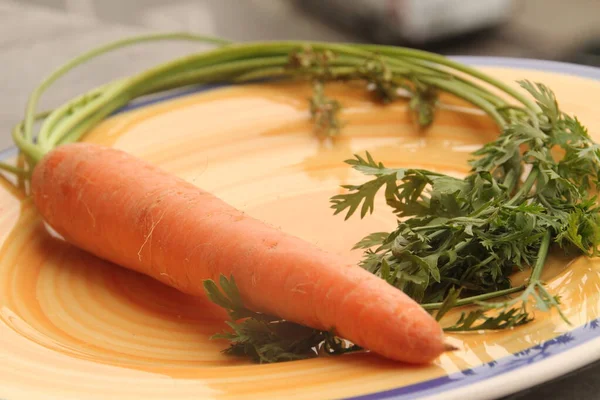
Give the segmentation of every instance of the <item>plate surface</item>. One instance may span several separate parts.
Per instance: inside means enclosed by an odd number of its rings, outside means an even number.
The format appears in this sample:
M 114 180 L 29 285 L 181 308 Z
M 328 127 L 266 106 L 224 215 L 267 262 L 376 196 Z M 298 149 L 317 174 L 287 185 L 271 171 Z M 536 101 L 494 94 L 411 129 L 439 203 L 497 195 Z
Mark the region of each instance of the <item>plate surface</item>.
M 446 398 L 492 398 L 532 386 L 600 358 L 599 305 L 600 263 L 583 258 L 572 260 L 556 257 L 550 258 L 545 274 L 551 292 L 561 296 L 564 311 L 573 326 L 566 325 L 556 314 L 537 314 L 535 322 L 511 331 L 483 334 L 455 334 L 448 339 L 461 350 L 441 356 L 433 365 L 422 367 L 405 366 L 366 353 L 269 365 L 255 365 L 220 354 L 225 342 L 207 340 L 210 335 L 223 329 L 224 313 L 201 298 L 188 297 L 150 279 L 95 258 L 64 243 L 47 232 L 30 201 L 3 180 L 0 195 L 0 397 L 7 399 L 126 399 L 273 398 L 310 399 L 350 397 L 410 399 L 433 396 Z M 394 222 L 380 202 L 374 214 L 362 220 L 333 217 L 327 201 L 344 184 L 360 182 L 362 178 L 341 161 L 366 150 L 387 165 L 428 168 L 458 175 L 467 173 L 469 153 L 498 134 L 490 119 L 445 96 L 444 101 L 454 106 L 440 111 L 433 128 L 423 134 L 415 131 L 403 102 L 384 107 L 373 104 L 359 89 L 330 84 L 327 92 L 343 101 L 346 126 L 341 136 L 333 142 L 318 140 L 307 117 L 307 101 L 311 89 L 301 84 L 230 86 L 134 108 L 108 119 L 86 137 L 86 141 L 115 146 L 156 164 L 213 193 L 250 214 L 330 250 L 361 257 L 348 249 L 367 232 L 393 228 Z M 524 69 L 509 69 L 486 66 L 485 71 L 508 82 L 523 78 L 544 82 L 554 90 L 564 111 L 577 115 L 596 139 L 600 141 L 600 117 L 595 111 L 595 99 L 600 98 L 600 82 L 592 79 Z

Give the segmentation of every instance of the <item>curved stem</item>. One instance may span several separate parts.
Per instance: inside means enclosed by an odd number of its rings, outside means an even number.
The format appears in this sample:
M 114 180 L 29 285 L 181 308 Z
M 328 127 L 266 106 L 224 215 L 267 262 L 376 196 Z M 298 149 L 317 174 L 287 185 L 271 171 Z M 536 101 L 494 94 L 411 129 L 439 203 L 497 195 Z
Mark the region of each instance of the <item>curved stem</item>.
M 60 135 L 56 135 L 53 139 L 53 145 L 71 143 L 78 140 L 92 128 L 103 120 L 114 111 L 126 105 L 131 99 L 122 95 L 113 97 L 110 102 L 100 104 L 100 107 L 94 107 L 94 112 L 86 118 L 74 121 L 68 125 L 68 129 L 65 129 Z
M 78 112 L 76 117 L 58 127 L 55 126 L 57 119 L 50 119 L 42 126 L 40 134 L 43 138 L 47 138 L 42 144 L 45 152 L 61 141 L 65 135 L 71 135 L 70 131 L 84 120 L 95 115 L 100 108 L 104 108 L 106 101 L 116 105 L 106 115 L 124 105 L 122 101 L 111 102 L 113 98 L 122 96 L 126 99 L 125 103 L 146 94 L 158 83 L 163 84 L 164 79 L 160 80 L 151 75 L 146 80 L 138 79 L 122 80 L 102 88 L 100 93 L 91 100 L 84 96 L 80 100 L 90 100 Z M 213 82 L 226 78 L 229 74 L 233 74 L 259 67 L 274 65 L 280 65 L 288 61 L 286 57 L 277 56 L 271 57 L 233 61 L 221 64 L 208 66 L 194 71 L 187 71 L 182 74 L 189 74 L 183 79 L 196 79 L 196 83 Z M 60 108 L 64 115 L 73 104 Z M 181 75 L 175 75 L 176 80 Z M 47 132 L 54 130 L 51 135 Z M 135 90 L 141 86 L 143 88 Z
M 490 102 L 467 91 L 461 89 L 457 82 L 426 79 L 425 82 L 432 84 L 447 92 L 459 97 L 480 108 L 494 120 L 500 128 L 506 127 L 507 121 L 497 111 L 495 106 Z
M 48 87 L 58 79 L 74 68 L 96 57 L 114 50 L 144 42 L 158 41 L 163 40 L 184 40 L 223 45 L 231 43 L 227 40 L 217 38 L 186 33 L 168 33 L 166 34 L 153 34 L 128 38 L 110 43 L 106 45 L 98 47 L 79 56 L 73 59 L 56 70 L 47 77 L 33 92 L 27 104 L 25 121 L 23 130 L 23 134 L 26 140 L 31 140 L 35 109 L 41 95 Z
M 25 155 L 27 159 L 36 161 L 34 163 L 38 161 L 42 158 L 44 154 L 39 147 L 35 145 L 32 141 L 27 140 L 23 132 L 25 123 L 26 122 L 22 121 L 13 128 L 11 135 L 16 145 L 19 149 L 20 153 Z M 52 112 L 47 111 L 32 116 L 34 122 L 45 118 Z
M 539 129 L 539 122 L 540 122 L 536 113 L 532 110 L 528 108 L 524 108 L 519 106 L 511 105 L 506 105 L 498 108 L 500 109 L 498 110 L 512 110 L 526 113 L 529 117 L 535 129 Z
M 370 60 L 382 59 L 395 77 L 408 80 L 416 78 L 426 84 L 432 85 L 457 96 L 480 108 L 489 115 L 502 127 L 507 123 L 497 110 L 498 106 L 506 106 L 505 101 L 474 81 L 452 73 L 451 68 L 493 85 L 520 100 L 528 108 L 532 103 L 511 88 L 478 71 L 435 54 L 411 49 L 383 46 L 290 41 L 231 44 L 225 40 L 183 33 L 173 33 L 140 36 L 117 41 L 94 49 L 72 60 L 51 74 L 30 96 L 23 125 L 12 133 L 17 146 L 27 155 L 31 167 L 47 152 L 58 144 L 77 140 L 105 116 L 136 98 L 160 90 L 166 90 L 185 85 L 223 81 L 236 82 L 254 79 L 293 77 L 297 74 L 288 72 L 290 56 L 299 51 L 330 51 L 336 55 L 326 66 L 335 72 L 329 79 L 348 79 Z M 49 116 L 40 129 L 37 144 L 33 138 L 33 114 L 42 93 L 56 80 L 72 69 L 100 55 L 119 48 L 143 42 L 177 39 L 226 45 L 212 51 L 185 56 L 157 66 L 132 77 L 113 82 L 93 90 L 62 106 Z M 446 67 L 448 71 L 437 66 Z
M 436 64 L 443 65 L 477 78 L 498 88 L 531 109 L 536 111 L 540 108 L 532 101 L 522 93 L 516 90 L 512 87 L 476 69 L 452 60 L 441 55 L 421 50 L 397 47 L 366 44 L 359 44 L 357 47 L 368 49 L 385 54 L 390 54 L 420 59 L 431 62 Z
M 531 274 L 529 284 L 539 281 L 548 254 L 550 243 L 551 236 L 548 230 L 544 235 L 538 251 L 537 257 Z
M 539 173 L 539 168 L 534 167 L 530 172 L 527 178 L 523 184 L 515 194 L 505 205 L 509 206 L 513 205 L 518 202 L 529 193 L 536 181 L 538 177 Z
M 526 288 L 525 284 L 520 286 L 511 288 L 493 292 L 483 294 L 464 298 L 457 300 L 456 306 L 461 306 L 473 304 L 498 297 L 505 296 L 522 291 Z M 438 309 L 443 305 L 442 301 L 437 303 L 428 303 L 420 305 L 426 310 L 434 310 Z
M 4 162 L 0 162 L 0 170 L 3 170 L 11 173 L 20 177 L 23 177 L 27 175 L 27 171 L 25 169 L 8 164 Z
M 69 115 L 77 111 L 78 109 L 99 97 L 113 82 L 92 90 L 66 103 L 62 106 L 58 108 L 45 120 L 38 133 L 37 138 L 37 143 L 43 153 L 52 149 L 52 137 L 56 136 L 55 129 L 59 129 L 60 123 Z
M 483 86 L 473 81 L 458 75 L 453 75 L 448 72 L 436 67 L 429 63 L 424 63 L 423 61 L 416 59 L 411 59 L 406 62 L 415 69 L 418 67 L 421 72 L 425 74 L 429 73 L 449 80 L 457 81 L 468 86 L 471 91 L 476 92 L 480 96 L 492 103 L 497 107 L 503 107 L 508 104 L 506 101 Z

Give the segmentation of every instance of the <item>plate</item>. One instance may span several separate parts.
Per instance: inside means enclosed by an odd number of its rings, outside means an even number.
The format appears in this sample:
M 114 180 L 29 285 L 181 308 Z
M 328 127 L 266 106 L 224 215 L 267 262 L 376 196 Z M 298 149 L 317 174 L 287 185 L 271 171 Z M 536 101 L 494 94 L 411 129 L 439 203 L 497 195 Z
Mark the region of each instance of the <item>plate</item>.
M 600 262 L 583 258 L 569 260 L 558 257 L 550 258 L 544 277 L 551 292 L 562 297 L 563 310 L 573 325 L 567 325 L 555 314 L 537 314 L 535 322 L 511 331 L 449 335 L 449 341 L 461 349 L 441 356 L 433 365 L 416 367 L 389 361 L 372 354 L 356 354 L 259 366 L 220 354 L 226 343 L 207 339 L 224 328 L 224 313 L 204 299 L 184 295 L 151 279 L 100 260 L 61 241 L 47 232 L 32 203 L 6 180 L 0 184 L 0 396 L 5 399 L 254 399 L 275 398 L 298 399 L 344 398 L 363 399 L 414 399 L 418 398 L 471 399 L 496 398 L 557 377 L 600 358 Z M 327 199 L 340 192 L 339 185 L 358 182 L 362 179 L 342 161 L 366 150 L 389 166 L 414 166 L 459 175 L 467 174 L 469 153 L 498 134 L 491 120 L 447 96 L 432 129 L 418 133 L 407 116 L 406 103 L 377 106 L 364 93 L 344 85 L 330 84 L 327 92 L 343 101 L 346 126 L 341 136 L 333 141 L 318 140 L 307 115 L 308 85 L 282 83 L 223 87 L 166 98 L 156 98 L 131 106 L 108 119 L 87 135 L 85 140 L 117 147 L 149 161 L 213 193 L 250 214 L 334 252 L 347 253 L 358 259 L 361 254 L 348 249 L 367 232 L 391 228 L 394 222 L 380 202 L 372 216 L 347 221 L 332 215 Z M 596 112 L 594 99 L 600 98 L 599 70 L 556 63 L 464 58 L 507 83 L 523 78 L 544 82 L 554 90 L 564 111 L 577 115 L 599 141 L 600 117 Z

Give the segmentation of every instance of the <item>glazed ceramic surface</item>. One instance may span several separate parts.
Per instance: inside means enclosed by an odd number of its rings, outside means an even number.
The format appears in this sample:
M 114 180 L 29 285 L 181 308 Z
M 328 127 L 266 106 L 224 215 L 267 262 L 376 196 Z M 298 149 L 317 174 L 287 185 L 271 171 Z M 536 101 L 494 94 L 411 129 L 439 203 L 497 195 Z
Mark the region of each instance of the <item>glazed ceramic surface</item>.
M 552 255 L 543 275 L 552 293 L 561 296 L 564 313 L 573 325 L 568 325 L 555 314 L 538 313 L 534 322 L 510 331 L 448 335 L 448 340 L 460 350 L 442 355 L 433 365 L 416 367 L 389 361 L 372 354 L 358 354 L 260 366 L 220 354 L 227 342 L 209 340 L 209 336 L 224 329 L 225 313 L 202 298 L 189 297 L 146 277 L 98 259 L 61 241 L 47 230 L 29 199 L 7 181 L 1 182 L 0 197 L 0 399 L 265 399 L 386 398 L 409 399 L 432 396 L 443 398 L 486 398 L 508 393 L 551 378 L 600 357 L 598 319 L 600 312 L 600 262 L 586 258 L 568 259 Z M 308 85 L 294 84 L 263 84 L 215 88 L 132 108 L 109 118 L 89 134 L 84 140 L 123 149 L 220 196 L 224 200 L 258 218 L 334 252 L 351 254 L 357 261 L 361 254 L 350 247 L 366 233 L 394 228 L 395 222 L 380 200 L 373 215 L 346 221 L 329 208 L 329 197 L 341 192 L 340 185 L 360 182 L 365 179 L 342 162 L 367 150 L 386 166 L 426 168 L 461 176 L 468 172 L 470 153 L 499 133 L 488 117 L 447 96 L 432 128 L 422 133 L 415 129 L 403 101 L 387 106 L 377 105 L 358 87 L 331 84 L 327 93 L 343 102 L 345 128 L 335 140 L 321 140 L 314 134 L 307 110 Z M 484 67 L 485 71 L 509 83 L 522 78 L 547 83 L 556 93 L 563 110 L 577 115 L 596 140 L 600 140 L 600 115 L 596 112 L 600 83 L 592 79 L 531 70 Z

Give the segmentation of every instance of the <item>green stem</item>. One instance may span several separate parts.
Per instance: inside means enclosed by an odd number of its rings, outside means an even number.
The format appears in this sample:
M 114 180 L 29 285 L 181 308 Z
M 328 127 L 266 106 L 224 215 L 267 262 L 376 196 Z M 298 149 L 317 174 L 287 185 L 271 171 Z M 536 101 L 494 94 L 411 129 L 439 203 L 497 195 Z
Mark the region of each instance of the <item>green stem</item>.
M 40 148 L 31 142 L 26 140 L 23 133 L 24 127 L 24 121 L 20 121 L 13 129 L 11 134 L 14 141 L 21 153 L 25 154 L 28 159 L 38 161 L 43 157 L 44 153 L 40 149 Z M 53 113 L 49 110 L 33 115 L 33 122 L 43 120 Z
M 526 113 L 529 117 L 535 129 L 539 129 L 539 119 L 537 115 L 534 110 L 529 109 L 531 108 L 526 108 L 515 105 L 505 105 L 503 106 L 498 108 L 499 111 L 506 110 L 512 110 Z
M 107 84 L 77 97 L 58 108 L 45 120 L 40 129 L 37 136 L 37 143 L 38 145 L 44 153 L 52 149 L 53 144 L 52 137 L 56 135 L 56 130 L 60 130 L 60 124 L 66 120 L 66 117 L 78 111 L 87 104 L 101 96 L 103 92 L 107 90 L 107 87 L 114 83 Z
M 85 119 L 79 120 L 75 123 L 69 124 L 69 129 L 60 135 L 56 135 L 54 139 L 58 139 L 56 144 L 63 144 L 75 142 L 79 139 L 92 128 L 113 112 L 118 109 L 126 105 L 129 101 L 128 97 L 121 96 L 119 97 L 112 98 L 110 102 L 104 104 L 100 107 L 96 108 L 94 113 Z
M 471 92 L 464 90 L 458 82 L 440 80 L 435 78 L 426 78 L 423 82 L 431 84 L 445 91 L 465 100 L 481 109 L 493 119 L 500 128 L 505 127 L 507 122 L 498 112 L 495 105 L 484 98 L 476 96 Z
M 428 75 L 458 82 L 467 86 L 470 91 L 485 99 L 499 108 L 502 108 L 508 105 L 506 101 L 483 86 L 473 81 L 457 75 L 453 75 L 448 72 L 434 66 L 434 65 L 415 59 L 413 60 L 407 60 L 404 62 L 413 69 L 426 76 Z M 394 59 L 386 58 L 386 62 Z
M 519 179 L 518 175 L 515 173 L 509 173 L 511 174 L 507 174 L 503 182 L 502 183 L 506 188 L 507 189 L 507 193 L 512 193 L 515 189 Z
M 412 230 L 416 232 L 430 230 L 435 230 L 440 229 L 444 230 L 448 229 L 448 226 L 443 224 L 437 224 L 435 225 L 430 225 L 420 226 L 412 228 Z
M 533 187 L 539 175 L 539 171 L 537 167 L 534 167 L 530 172 L 527 178 L 523 184 L 515 194 L 505 205 L 508 206 L 514 205 L 514 204 L 519 202 L 522 198 L 527 196 L 527 195 Z
M 453 94 L 480 108 L 489 115 L 502 127 L 507 123 L 497 111 L 497 107 L 506 105 L 505 101 L 476 82 L 454 74 L 451 68 L 497 87 L 516 98 L 529 108 L 531 104 L 511 88 L 476 70 L 431 53 L 387 46 L 371 46 L 291 41 L 232 44 L 220 39 L 181 33 L 172 33 L 134 37 L 110 43 L 92 50 L 77 57 L 55 71 L 32 93 L 28 103 L 23 125 L 12 133 L 16 144 L 27 156 L 30 169 L 47 152 L 59 144 L 77 140 L 102 119 L 118 108 L 143 95 L 186 85 L 221 81 L 226 82 L 236 82 L 252 79 L 280 77 L 294 77 L 294 71 L 288 73 L 290 56 L 309 47 L 311 51 L 331 51 L 335 56 L 325 67 L 333 72 L 330 79 L 349 79 L 354 75 L 360 78 L 360 69 L 370 60 L 383 59 L 395 79 L 415 79 Z M 43 124 L 38 135 L 38 144 L 33 141 L 33 114 L 42 93 L 55 81 L 72 69 L 102 54 L 127 46 L 144 42 L 175 39 L 227 45 L 212 51 L 190 55 L 157 66 L 132 77 L 113 82 L 96 89 L 59 108 Z M 448 72 L 437 66 L 449 68 Z
M 173 76 L 169 75 L 161 80 L 154 80 L 154 74 L 148 74 L 149 78 L 133 80 L 124 80 L 102 87 L 99 94 L 91 99 L 84 97 L 60 108 L 59 113 L 46 121 L 40 131 L 40 136 L 45 139 L 41 144 L 46 152 L 57 143 L 62 142 L 65 135 L 70 135 L 73 128 L 87 118 L 93 117 L 101 108 L 105 109 L 105 102 L 110 101 L 114 106 L 105 115 L 109 114 L 133 99 L 144 95 L 153 90 L 156 85 L 167 86 L 171 84 L 170 79 L 184 79 L 189 81 L 193 79 L 196 83 L 213 82 L 223 80 L 229 75 L 259 67 L 267 67 L 273 65 L 280 65 L 287 61 L 287 57 L 276 56 L 272 57 L 233 61 L 205 67 L 196 70 L 183 72 Z M 77 104 L 76 101 L 86 100 L 86 104 L 78 111 L 77 116 L 58 128 L 56 124 L 59 118 L 68 113 L 71 107 Z M 121 97 L 127 100 L 121 101 L 111 101 L 113 98 Z M 135 90 L 142 85 L 142 89 Z
M 128 38 L 110 43 L 87 52 L 73 59 L 56 70 L 47 77 L 33 92 L 27 104 L 25 121 L 23 130 L 23 134 L 26 140 L 32 140 L 32 129 L 34 120 L 35 110 L 40 97 L 47 88 L 58 79 L 74 68 L 98 56 L 114 50 L 144 42 L 158 41 L 163 40 L 184 40 L 223 45 L 231 43 L 223 39 L 197 35 L 186 33 L 168 33 L 166 34 L 153 34 Z
M 555 207 L 550 204 L 546 198 L 546 197 L 539 193 L 537 193 L 537 197 L 542 204 L 549 210 L 554 211 L 555 209 Z
M 538 111 L 539 107 L 526 96 L 505 83 L 486 74 L 476 69 L 452 60 L 440 55 L 421 50 L 397 47 L 365 44 L 360 44 L 356 47 L 367 49 L 377 53 L 407 57 L 427 61 L 436 64 L 443 65 L 484 81 L 498 88 L 523 104 L 532 110 Z
M 464 298 L 457 300 L 456 306 L 461 306 L 473 304 L 498 297 L 509 295 L 518 292 L 522 291 L 526 288 L 525 284 L 520 286 L 511 288 L 493 292 L 483 294 Z M 435 303 L 428 303 L 420 305 L 426 310 L 434 310 L 438 309 L 442 306 L 443 302 L 439 302 Z
M 24 177 L 27 175 L 27 171 L 25 169 L 21 168 L 2 162 L 0 162 L 0 170 L 3 170 L 11 173 L 20 177 Z
M 492 262 L 497 256 L 491 255 L 486 258 L 478 263 L 467 269 L 464 272 L 460 278 L 460 285 L 464 285 L 473 275 L 473 274 L 477 273 L 480 268 Z M 464 243 L 460 243 L 456 246 L 457 252 L 461 250 L 466 246 L 459 248 Z
M 548 254 L 550 243 L 551 235 L 549 231 L 544 234 L 544 235 L 538 251 L 537 258 L 532 270 L 529 283 L 530 285 L 534 283 L 539 281 Z
M 157 86 L 170 86 L 171 82 L 189 81 L 191 77 L 198 83 L 218 80 L 218 76 L 232 74 L 240 74 L 240 71 L 247 70 L 258 67 L 262 68 L 279 68 L 287 63 L 288 56 L 275 56 L 264 58 L 255 58 L 248 60 L 235 60 L 223 63 L 216 63 L 215 55 L 225 55 L 225 59 L 231 59 L 233 50 L 240 51 L 234 46 L 229 46 L 220 51 L 214 51 L 204 58 L 212 60 L 213 65 L 196 70 L 186 71 L 174 76 L 170 75 L 176 71 L 184 68 L 181 61 L 171 63 L 147 72 L 129 82 L 116 83 L 110 87 L 119 89 L 112 93 L 112 97 L 124 92 L 132 93 L 129 100 L 145 94 Z M 102 92 L 98 98 L 91 99 L 85 107 L 77 113 L 77 118 L 69 122 L 52 132 L 54 139 L 50 139 L 50 133 L 59 118 L 73 106 L 67 105 L 45 123 L 40 132 L 40 144 L 43 152 L 49 151 L 55 144 L 74 140 L 77 135 L 72 134 L 73 128 L 86 118 L 97 113 L 98 109 L 103 106 L 104 99 L 111 96 L 107 93 Z M 444 82 L 437 80 L 438 84 L 454 94 L 467 100 L 482 108 L 500 124 L 504 123 L 500 115 L 495 111 L 494 106 L 459 88 L 448 87 Z M 360 66 L 361 60 L 351 56 L 341 56 L 335 62 L 336 68 L 341 65 Z M 271 55 L 273 50 L 282 51 L 279 45 L 266 52 Z M 142 91 L 136 92 L 134 87 L 145 87 Z M 194 63 L 198 63 L 201 57 L 195 56 Z M 69 139 L 63 139 L 68 131 Z M 405 73 L 394 69 L 394 73 Z M 115 102 L 119 107 L 122 102 Z M 247 54 L 247 48 L 242 53 Z M 110 92 L 105 86 L 104 90 Z M 206 64 L 205 60 L 200 64 Z M 257 77 L 256 71 L 252 71 Z M 345 74 L 349 70 L 344 70 Z

